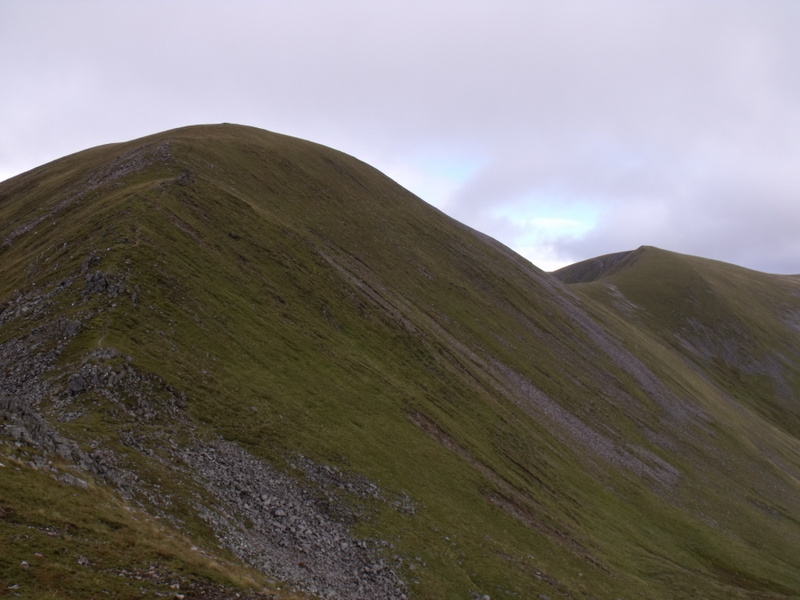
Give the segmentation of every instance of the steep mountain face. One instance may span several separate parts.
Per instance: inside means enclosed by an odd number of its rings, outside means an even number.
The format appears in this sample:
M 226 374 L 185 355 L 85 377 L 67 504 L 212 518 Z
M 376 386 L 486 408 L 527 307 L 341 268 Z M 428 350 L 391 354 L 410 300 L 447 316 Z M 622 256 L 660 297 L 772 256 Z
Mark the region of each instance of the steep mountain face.
M 607 276 L 575 287 L 621 316 L 644 333 L 649 333 L 680 356 L 688 368 L 701 372 L 708 377 L 741 407 L 794 437 L 800 434 L 798 415 L 800 409 L 798 359 L 800 348 L 797 305 L 799 277 L 769 275 L 714 261 L 679 255 L 648 247 L 643 247 L 627 255 L 620 268 Z M 556 277 L 582 283 L 575 279 L 578 264 L 555 273 Z
M 800 444 L 798 440 L 800 281 L 645 248 L 551 276 L 496 242 L 453 221 L 367 165 L 329 148 L 251 128 L 221 125 L 186 128 L 71 155 L 0 184 L 0 558 L 0 587 L 23 597 L 139 596 L 144 593 L 201 597 L 440 598 L 784 598 L 800 596 Z

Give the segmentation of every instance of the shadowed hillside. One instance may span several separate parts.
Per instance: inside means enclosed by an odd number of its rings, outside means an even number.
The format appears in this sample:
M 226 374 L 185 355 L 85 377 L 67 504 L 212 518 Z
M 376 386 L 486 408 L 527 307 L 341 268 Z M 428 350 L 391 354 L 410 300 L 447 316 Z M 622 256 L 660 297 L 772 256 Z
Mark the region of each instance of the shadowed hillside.
M 185 128 L 73 155 L 0 183 L 0 588 L 23 597 L 182 595 L 188 597 L 453 598 L 786 598 L 800 596 L 800 446 L 797 435 L 800 281 L 647 248 L 574 268 L 566 285 L 496 242 L 447 217 L 353 157 L 307 142 L 233 124 Z
M 634 261 L 636 257 L 636 252 L 619 252 L 585 260 L 562 268 L 553 273 L 558 279 L 567 284 L 580 283 L 589 283 L 608 276 L 623 266 L 629 261 Z

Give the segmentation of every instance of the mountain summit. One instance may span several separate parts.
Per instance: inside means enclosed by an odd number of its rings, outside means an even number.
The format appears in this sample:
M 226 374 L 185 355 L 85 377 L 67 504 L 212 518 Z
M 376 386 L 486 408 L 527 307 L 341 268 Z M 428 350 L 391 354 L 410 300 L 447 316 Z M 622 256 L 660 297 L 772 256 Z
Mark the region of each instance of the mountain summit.
M 0 183 L 0 589 L 24 597 L 326 598 L 330 599 L 435 598 L 788 598 L 800 596 L 800 281 L 647 247 L 546 274 L 497 242 L 446 217 L 365 163 L 324 146 L 248 127 L 227 124 L 184 128 L 71 155 Z

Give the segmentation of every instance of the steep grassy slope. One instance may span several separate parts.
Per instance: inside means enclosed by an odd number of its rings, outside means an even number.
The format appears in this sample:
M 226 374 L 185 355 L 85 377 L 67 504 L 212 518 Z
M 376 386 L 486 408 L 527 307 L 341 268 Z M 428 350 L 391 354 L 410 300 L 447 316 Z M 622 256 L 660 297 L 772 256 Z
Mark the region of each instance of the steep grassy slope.
M 640 328 L 649 331 L 687 360 L 690 366 L 709 376 L 734 399 L 774 425 L 797 437 L 800 431 L 800 314 L 797 306 L 800 295 L 800 277 L 770 275 L 715 261 L 672 253 L 650 247 L 643 247 L 626 255 L 613 272 L 592 283 L 575 287 L 615 310 Z M 555 274 L 574 280 L 576 264 Z
M 0 578 L 11 586 L 31 549 L 18 544 L 19 527 L 43 527 L 64 517 L 26 512 L 37 485 L 59 498 L 70 482 L 81 498 L 104 493 L 110 506 L 142 508 L 160 521 L 168 539 L 189 539 L 206 553 L 209 564 L 199 564 L 174 545 L 156 552 L 131 535 L 127 554 L 105 558 L 65 580 L 27 578 L 29 598 L 62 588 L 104 590 L 103 574 L 125 559 L 210 583 L 278 588 L 249 567 L 312 595 L 343 598 L 569 597 L 574 598 L 782 598 L 800 594 L 799 452 L 791 413 L 797 387 L 793 334 L 800 303 L 790 279 L 776 299 L 770 277 L 742 276 L 780 309 L 751 321 L 759 352 L 748 355 L 745 339 L 717 332 L 716 307 L 683 306 L 707 338 L 681 334 L 666 298 L 639 320 L 618 311 L 599 281 L 576 294 L 497 243 L 448 219 L 370 167 L 350 157 L 314 144 L 237 125 L 186 128 L 69 156 L 0 185 L 0 357 L 6 445 L 1 461 L 31 474 L 1 488 L 0 505 L 7 507 L 3 523 L 8 542 Z M 781 355 L 781 389 L 763 385 L 759 370 L 745 392 L 736 392 L 722 363 L 741 367 L 713 344 L 740 345 L 748 358 L 771 368 Z M 69 519 L 98 548 L 107 532 L 90 522 L 78 503 Z
M 796 508 L 779 481 L 798 482 L 798 412 L 800 408 L 800 328 L 798 324 L 799 277 L 770 275 L 716 261 L 673 253 L 647 246 L 635 251 L 613 255 L 621 258 L 609 269 L 607 257 L 587 260 L 554 273 L 559 279 L 572 282 L 571 288 L 594 301 L 596 310 L 618 324 L 612 326 L 631 343 L 664 348 L 663 364 L 676 373 L 691 374 L 703 381 L 690 392 L 697 405 L 707 411 L 710 439 L 699 441 L 708 448 L 717 446 L 703 466 L 708 478 L 704 489 L 696 491 L 698 499 L 710 492 L 712 482 L 722 492 L 713 508 L 727 504 L 729 513 L 743 518 L 734 507 L 750 504 L 769 516 L 776 527 L 797 521 Z M 796 551 L 790 545 L 783 550 L 787 557 Z M 706 510 L 696 501 L 697 510 Z

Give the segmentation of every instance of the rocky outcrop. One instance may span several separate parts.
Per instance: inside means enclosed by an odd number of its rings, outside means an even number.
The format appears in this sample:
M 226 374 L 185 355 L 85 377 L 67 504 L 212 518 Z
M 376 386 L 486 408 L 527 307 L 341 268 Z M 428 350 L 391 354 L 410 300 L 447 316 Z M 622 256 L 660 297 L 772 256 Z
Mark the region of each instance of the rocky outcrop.
M 320 488 L 303 484 L 229 442 L 218 440 L 181 450 L 179 454 L 217 501 L 213 506 L 198 505 L 198 512 L 213 527 L 222 543 L 247 562 L 322 598 L 339 599 L 352 598 L 401 599 L 406 597 L 406 589 L 381 552 L 392 550 L 387 542 L 360 540 L 350 534 L 344 520 L 355 520 L 354 510 L 328 486 Z M 381 491 L 373 484 L 362 481 L 362 486 L 378 497 Z M 325 469 L 304 457 L 298 459 L 304 465 Z M 332 475 L 341 475 L 336 469 L 327 468 Z
M 154 374 L 137 369 L 134 358 L 105 345 L 59 364 L 66 347 L 102 308 L 91 300 L 108 303 L 124 293 L 136 298 L 121 277 L 97 269 L 101 259 L 93 252 L 81 265 L 81 273 L 46 292 L 33 289 L 19 294 L 1 308 L 0 323 L 18 322 L 20 335 L 0 344 L 0 434 L 19 449 L 17 459 L 70 485 L 87 489 L 93 483 L 106 483 L 142 507 L 180 527 L 183 518 L 169 513 L 171 501 L 156 483 L 136 471 L 128 453 L 136 453 L 155 463 L 160 472 L 193 481 L 208 493 L 195 501 L 195 511 L 214 531 L 220 545 L 232 551 L 244 562 L 316 596 L 334 600 L 370 598 L 375 600 L 404 599 L 408 590 L 392 568 L 391 545 L 386 541 L 358 539 L 348 529 L 363 516 L 355 506 L 361 501 L 380 502 L 408 515 L 417 510 L 408 497 L 389 495 L 366 478 L 317 463 L 301 455 L 291 457 L 291 465 L 302 477 L 290 476 L 231 442 L 199 435 L 186 411 L 187 397 Z M 69 423 L 85 415 L 91 399 L 105 401 L 107 416 L 119 423 L 119 441 L 124 450 L 112 450 L 97 439 L 72 439 L 57 428 L 57 423 Z M 68 318 L 51 316 L 56 296 L 82 282 L 82 310 Z M 181 448 L 166 431 L 179 431 L 192 442 Z M 25 332 L 26 323 L 39 324 Z

